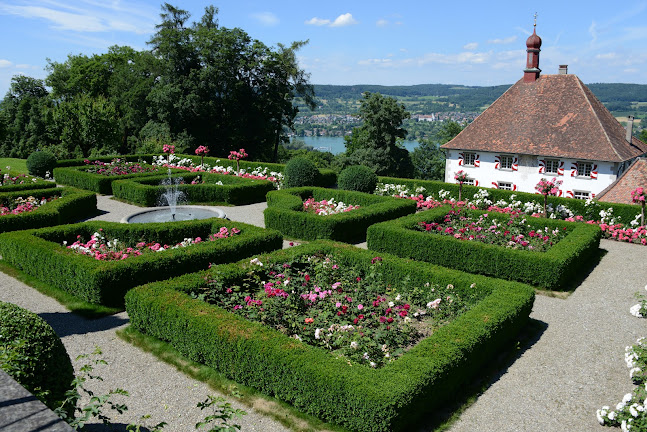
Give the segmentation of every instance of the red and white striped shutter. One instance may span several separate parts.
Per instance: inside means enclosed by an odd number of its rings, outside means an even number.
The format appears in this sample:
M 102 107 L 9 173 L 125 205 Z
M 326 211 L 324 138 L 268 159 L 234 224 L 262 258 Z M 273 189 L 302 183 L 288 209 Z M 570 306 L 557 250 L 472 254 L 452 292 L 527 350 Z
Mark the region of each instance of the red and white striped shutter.
M 515 184 L 512 185 L 512 190 L 515 191 L 517 190 L 517 185 Z
M 474 186 L 479 186 L 479 181 L 475 179 L 474 182 Z
M 474 164 L 475 167 L 479 167 L 480 165 L 480 155 L 478 154 L 476 154 Z
M 495 169 L 500 169 L 500 156 L 498 155 L 496 156 L 495 157 Z
M 557 174 L 561 176 L 565 175 L 564 174 L 564 161 L 559 161 L 559 165 Z
M 545 160 L 539 160 L 539 172 L 540 174 L 545 173 Z
M 567 196 L 570 198 L 574 198 L 574 194 L 573 191 L 567 190 L 569 191 L 566 191 Z
M 492 182 L 492 184 L 493 188 L 498 189 L 498 183 L 496 182 Z
M 563 192 L 560 188 L 558 191 L 558 195 L 556 196 L 561 197 L 563 196 Z
M 571 177 L 575 177 L 577 173 L 577 163 L 572 163 L 571 170 Z
M 598 166 L 597 164 L 593 164 L 592 166 L 591 175 L 591 179 L 597 179 L 598 177 L 598 173 L 597 168 L 598 170 Z
M 462 166 L 464 162 L 464 153 L 458 153 L 459 157 L 458 164 L 460 166 Z
M 518 171 L 518 158 L 516 157 L 515 156 L 513 162 L 512 166 L 512 170 L 514 171 Z

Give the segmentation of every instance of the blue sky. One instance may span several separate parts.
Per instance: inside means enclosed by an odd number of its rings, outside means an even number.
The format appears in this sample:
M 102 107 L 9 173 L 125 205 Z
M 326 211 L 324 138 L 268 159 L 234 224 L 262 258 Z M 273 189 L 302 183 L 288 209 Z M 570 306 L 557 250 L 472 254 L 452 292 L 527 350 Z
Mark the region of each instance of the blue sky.
M 215 3 L 194 0 L 170 2 L 190 12 L 196 21 L 201 17 L 205 6 L 212 4 L 218 8 L 220 26 L 239 27 L 268 45 L 308 39 L 310 43 L 299 52 L 300 65 L 311 75 L 311 82 L 317 84 L 363 84 L 404 85 L 430 83 L 481 85 L 510 84 L 521 78 L 525 62 L 525 40 L 532 31 L 534 12 L 538 13 L 537 32 L 543 41 L 539 67 L 546 73 L 557 73 L 558 64 L 569 64 L 569 72 L 578 75 L 585 83 L 602 82 L 623 82 L 647 84 L 647 0 L 629 2 L 546 0 L 531 6 L 522 1 L 400 1 L 328 0 L 324 1 L 294 0 L 228 0 Z M 3 42 L 0 52 L 0 96 L 5 94 L 12 76 L 19 73 L 44 79 L 47 58 L 61 62 L 70 54 L 87 54 L 104 53 L 110 45 L 127 45 L 144 50 L 159 21 L 160 2 L 144 0 L 0 0 L 0 37 Z

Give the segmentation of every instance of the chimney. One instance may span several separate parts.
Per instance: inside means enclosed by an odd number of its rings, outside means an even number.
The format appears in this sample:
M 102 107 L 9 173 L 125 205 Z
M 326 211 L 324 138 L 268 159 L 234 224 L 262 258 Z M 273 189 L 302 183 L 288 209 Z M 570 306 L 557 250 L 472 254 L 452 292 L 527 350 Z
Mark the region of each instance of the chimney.
M 631 143 L 632 141 L 632 133 L 634 117 L 630 115 L 629 114 L 626 129 L 626 138 L 627 142 Z
M 568 72 L 568 65 L 559 65 L 559 74 L 567 74 Z

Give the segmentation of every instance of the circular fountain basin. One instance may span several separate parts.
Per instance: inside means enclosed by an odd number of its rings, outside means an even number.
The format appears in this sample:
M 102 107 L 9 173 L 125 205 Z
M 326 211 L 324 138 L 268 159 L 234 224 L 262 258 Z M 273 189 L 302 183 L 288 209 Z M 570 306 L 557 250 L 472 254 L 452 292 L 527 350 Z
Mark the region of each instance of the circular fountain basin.
M 175 218 L 173 218 L 169 207 L 162 207 L 135 213 L 122 219 L 121 223 L 142 223 L 165 222 L 182 221 L 215 218 L 226 218 L 225 212 L 218 208 L 212 208 L 200 206 L 177 206 L 175 213 Z

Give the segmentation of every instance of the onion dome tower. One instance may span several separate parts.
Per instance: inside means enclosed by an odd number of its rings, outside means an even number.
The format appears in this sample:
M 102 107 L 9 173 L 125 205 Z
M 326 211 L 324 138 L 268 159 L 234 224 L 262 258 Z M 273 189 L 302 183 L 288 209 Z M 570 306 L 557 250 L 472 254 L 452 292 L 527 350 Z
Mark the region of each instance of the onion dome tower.
M 536 18 L 537 14 L 535 14 L 535 19 L 533 33 L 526 41 L 527 51 L 527 60 L 526 69 L 524 69 L 524 73 L 523 82 L 533 82 L 538 79 L 541 71 L 539 68 L 539 55 L 542 42 L 540 37 L 536 33 Z

